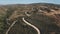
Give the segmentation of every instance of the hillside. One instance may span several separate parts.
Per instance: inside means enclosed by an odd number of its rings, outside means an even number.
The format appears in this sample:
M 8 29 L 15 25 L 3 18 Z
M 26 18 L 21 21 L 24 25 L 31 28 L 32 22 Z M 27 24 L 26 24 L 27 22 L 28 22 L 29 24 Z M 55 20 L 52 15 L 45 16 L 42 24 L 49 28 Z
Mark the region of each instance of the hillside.
M 60 5 L 56 4 L 44 3 L 34 3 L 32 4 L 15 4 L 5 5 L 1 5 L 0 8 L 0 34 L 5 34 L 6 32 L 13 22 L 17 20 L 17 21 L 14 26 L 13 26 L 9 32 L 9 34 L 21 34 L 19 33 L 23 34 L 37 34 L 36 29 L 35 31 L 32 27 L 31 27 L 27 25 L 22 21 L 22 17 L 24 17 L 29 23 L 30 21 L 32 25 L 33 24 L 38 27 L 41 31 L 41 34 L 53 34 L 51 33 L 56 34 L 60 34 Z M 26 11 L 28 15 L 29 14 L 31 16 L 28 17 L 25 13 Z M 10 20 L 7 20 L 8 19 Z M 36 32 L 36 33 L 35 33 L 35 32 Z

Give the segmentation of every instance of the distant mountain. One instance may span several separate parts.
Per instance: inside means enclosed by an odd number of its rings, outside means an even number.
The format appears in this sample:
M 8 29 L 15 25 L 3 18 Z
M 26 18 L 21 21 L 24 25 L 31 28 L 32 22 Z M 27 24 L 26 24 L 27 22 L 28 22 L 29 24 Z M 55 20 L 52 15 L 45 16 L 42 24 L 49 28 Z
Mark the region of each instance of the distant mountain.
M 48 3 L 34 3 L 30 4 L 14 4 L 2 5 L 0 6 L 23 6 L 27 5 L 25 6 L 30 5 L 39 5 L 50 6 L 48 5 L 53 6 L 60 6 L 60 4 L 56 4 Z

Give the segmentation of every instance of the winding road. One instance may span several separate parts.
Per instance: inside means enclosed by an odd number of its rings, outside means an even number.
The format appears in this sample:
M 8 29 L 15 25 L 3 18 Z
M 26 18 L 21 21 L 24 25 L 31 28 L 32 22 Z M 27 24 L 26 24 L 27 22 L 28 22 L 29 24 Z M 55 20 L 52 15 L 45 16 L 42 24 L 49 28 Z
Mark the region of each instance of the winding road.
M 35 29 L 36 30 L 38 34 L 40 34 L 40 30 L 35 26 L 26 21 L 23 17 L 22 19 L 23 21 L 24 22 L 28 25 Z M 17 21 L 18 20 L 14 21 L 8 29 L 5 34 L 9 34 L 8 33 L 10 30 L 14 25 Z
M 26 21 L 23 17 L 22 19 L 26 24 L 30 26 L 36 30 L 38 34 L 40 34 L 40 30 L 35 26 Z

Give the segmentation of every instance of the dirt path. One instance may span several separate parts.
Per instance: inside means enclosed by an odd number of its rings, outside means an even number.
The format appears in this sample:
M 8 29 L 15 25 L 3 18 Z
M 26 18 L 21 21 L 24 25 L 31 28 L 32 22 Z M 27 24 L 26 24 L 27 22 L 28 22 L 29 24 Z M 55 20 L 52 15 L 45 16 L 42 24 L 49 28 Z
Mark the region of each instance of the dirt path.
M 5 34 L 9 34 L 8 33 L 10 30 L 14 25 L 17 21 L 18 20 L 14 21 L 8 29 Z

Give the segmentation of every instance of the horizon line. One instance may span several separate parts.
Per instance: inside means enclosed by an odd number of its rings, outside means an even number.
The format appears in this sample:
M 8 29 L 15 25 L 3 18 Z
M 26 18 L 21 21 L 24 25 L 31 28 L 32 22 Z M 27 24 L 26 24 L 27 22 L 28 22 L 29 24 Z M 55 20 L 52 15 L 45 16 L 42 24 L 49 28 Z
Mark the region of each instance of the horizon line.
M 36 2 L 34 3 L 14 3 L 4 4 L 0 4 L 1 5 L 6 5 L 17 4 L 30 4 L 41 3 L 46 3 L 48 2 Z M 49 4 L 59 4 L 60 6 L 60 3 L 48 3 Z

